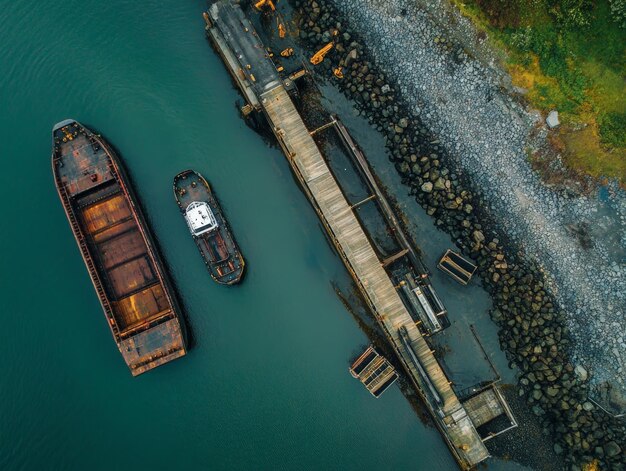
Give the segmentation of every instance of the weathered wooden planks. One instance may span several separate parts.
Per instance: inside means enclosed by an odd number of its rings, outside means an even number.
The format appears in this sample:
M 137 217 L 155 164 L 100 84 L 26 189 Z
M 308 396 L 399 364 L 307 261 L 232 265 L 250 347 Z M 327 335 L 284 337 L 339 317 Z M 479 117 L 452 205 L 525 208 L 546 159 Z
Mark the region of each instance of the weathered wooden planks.
M 444 436 L 463 467 L 471 467 L 487 458 L 489 454 L 469 417 L 450 385 L 442 369 L 413 321 L 360 225 L 289 96 L 281 85 L 261 95 L 261 105 L 295 172 L 316 206 L 318 212 L 352 274 L 416 385 L 422 391 L 427 391 L 426 382 L 430 381 L 441 399 L 441 403 L 436 405 L 426 392 L 425 397 L 435 412 L 440 411 L 437 418 Z M 400 327 L 406 328 L 411 348 L 420 365 L 416 364 L 400 339 L 398 331 Z M 427 378 L 419 372 L 419 365 L 426 372 Z

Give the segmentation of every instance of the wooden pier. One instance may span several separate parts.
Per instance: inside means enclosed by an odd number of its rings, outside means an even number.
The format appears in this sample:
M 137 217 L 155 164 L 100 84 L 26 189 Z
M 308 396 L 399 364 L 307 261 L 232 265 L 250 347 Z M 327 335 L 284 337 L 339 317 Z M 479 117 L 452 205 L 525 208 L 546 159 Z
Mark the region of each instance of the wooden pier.
M 284 87 L 279 85 L 260 96 L 262 108 L 293 169 L 354 279 L 416 386 L 422 393 L 434 412 L 444 434 L 460 463 L 466 467 L 471 467 L 487 458 L 489 454 L 466 411 L 458 399 L 437 360 L 412 319 L 356 217 Z M 403 326 L 410 342 L 404 343 L 400 337 L 399 330 Z M 438 394 L 439 402 L 435 399 L 430 391 L 429 381 Z
M 427 405 L 450 449 L 463 469 L 469 469 L 489 457 L 489 453 L 465 409 L 459 400 L 432 351 L 413 320 L 357 218 L 353 209 L 347 201 L 282 82 L 274 72 L 268 77 L 260 75 L 267 70 L 268 58 L 254 47 L 246 47 L 246 36 L 251 44 L 258 44 L 258 35 L 241 18 L 243 14 L 238 6 L 227 0 L 220 0 L 211 6 L 207 23 L 207 32 L 245 96 L 253 89 L 257 98 L 249 104 L 258 103 L 299 181 L 363 296 L 395 351 L 409 377 Z M 232 37 L 237 34 L 237 51 L 219 49 L 231 47 L 227 39 Z M 237 58 L 237 64 L 225 58 Z M 256 61 L 265 61 L 262 68 Z M 253 81 L 246 80 L 250 76 L 254 77 Z M 248 49 L 251 55 L 244 54 Z
M 400 276 L 400 285 L 411 310 L 421 321 L 422 332 L 431 335 L 441 331 L 449 325 L 446 309 L 436 293 L 429 279 L 427 270 L 399 222 L 385 194 L 381 188 L 369 165 L 366 157 L 343 124 L 336 115 L 332 115 L 328 126 L 332 125 L 351 158 L 355 167 L 370 191 L 371 196 L 351 207 L 359 206 L 370 199 L 375 199 L 381 214 L 387 223 L 401 247 L 399 252 L 383 260 L 384 267 L 394 264 L 398 260 L 407 257 L 413 270 Z M 392 269 L 392 280 L 398 283 L 398 276 L 394 277 Z

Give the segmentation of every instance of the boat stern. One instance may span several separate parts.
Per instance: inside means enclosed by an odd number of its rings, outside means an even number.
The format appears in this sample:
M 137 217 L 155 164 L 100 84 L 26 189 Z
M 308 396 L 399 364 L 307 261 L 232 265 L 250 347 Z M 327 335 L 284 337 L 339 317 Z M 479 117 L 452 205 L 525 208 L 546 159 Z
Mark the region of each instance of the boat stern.
M 186 348 L 181 326 L 177 318 L 172 318 L 164 322 L 119 342 L 118 346 L 133 376 L 137 376 L 168 362 L 186 355 Z

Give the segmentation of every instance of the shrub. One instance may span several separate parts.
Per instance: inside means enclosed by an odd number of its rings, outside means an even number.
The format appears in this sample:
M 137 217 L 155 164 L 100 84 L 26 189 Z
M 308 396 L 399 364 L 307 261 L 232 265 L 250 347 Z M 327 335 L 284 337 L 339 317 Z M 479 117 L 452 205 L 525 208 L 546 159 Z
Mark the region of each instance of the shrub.
M 614 21 L 622 28 L 626 28 L 626 0 L 609 0 L 610 6 L 611 15 Z
M 601 115 L 599 121 L 599 129 L 602 142 L 617 147 L 626 147 L 626 113 L 620 113 L 614 112 Z
M 550 12 L 560 26 L 565 29 L 570 29 L 580 27 L 588 26 L 590 22 L 590 18 L 593 7 L 593 3 L 589 0 L 552 0 L 551 2 L 552 6 Z
M 516 31 L 511 34 L 511 44 L 519 50 L 525 52 L 531 51 L 531 47 L 533 38 L 533 31 L 531 27 L 527 26 L 526 28 Z

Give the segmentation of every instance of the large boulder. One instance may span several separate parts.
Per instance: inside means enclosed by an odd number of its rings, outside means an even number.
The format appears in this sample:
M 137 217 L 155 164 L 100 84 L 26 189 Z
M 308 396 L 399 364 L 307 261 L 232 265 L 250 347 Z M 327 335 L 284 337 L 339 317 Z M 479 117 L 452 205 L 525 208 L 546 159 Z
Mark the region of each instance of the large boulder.
M 558 115 L 558 111 L 555 110 L 551 110 L 546 119 L 546 123 L 550 129 L 556 128 L 560 124 Z
M 614 441 L 611 441 L 604 445 L 604 451 L 607 456 L 612 457 L 620 455 L 621 451 L 622 451 L 620 446 Z
M 584 381 L 586 381 L 588 377 L 588 373 L 586 369 L 581 365 L 576 365 L 574 371 L 579 380 Z

